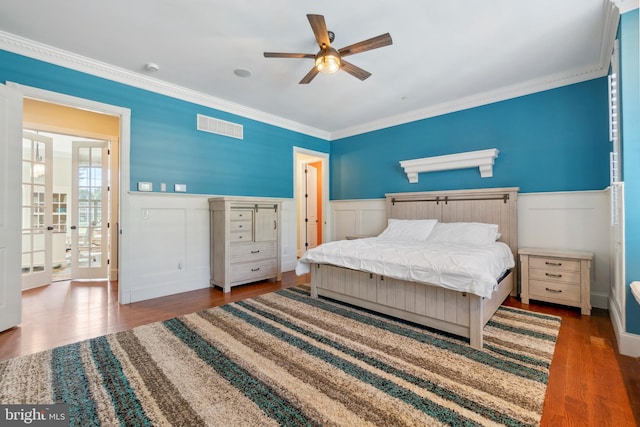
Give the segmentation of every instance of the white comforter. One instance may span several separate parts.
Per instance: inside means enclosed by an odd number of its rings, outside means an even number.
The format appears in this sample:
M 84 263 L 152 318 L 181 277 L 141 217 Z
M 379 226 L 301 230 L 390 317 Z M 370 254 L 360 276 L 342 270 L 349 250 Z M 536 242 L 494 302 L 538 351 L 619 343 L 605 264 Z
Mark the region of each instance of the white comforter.
M 310 272 L 310 263 L 329 264 L 374 273 L 398 279 L 439 285 L 446 288 L 470 293 L 489 298 L 497 286 L 497 280 L 509 269 L 515 266 L 514 257 L 509 247 L 501 242 L 484 245 L 473 245 L 453 243 L 431 243 L 424 241 L 397 241 L 378 238 L 359 239 L 329 242 L 307 251 L 298 261 L 295 272 L 299 275 Z

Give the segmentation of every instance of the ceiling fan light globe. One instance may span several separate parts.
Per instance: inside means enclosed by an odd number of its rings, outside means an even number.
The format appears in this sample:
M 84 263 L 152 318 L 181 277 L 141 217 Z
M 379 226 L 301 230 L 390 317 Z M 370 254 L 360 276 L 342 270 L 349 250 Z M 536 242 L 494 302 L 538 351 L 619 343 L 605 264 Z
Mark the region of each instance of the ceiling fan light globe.
M 340 69 L 341 65 L 340 56 L 336 50 L 332 48 L 327 49 L 323 49 L 316 57 L 315 61 L 315 65 L 318 71 L 322 73 L 329 74 L 335 73 Z

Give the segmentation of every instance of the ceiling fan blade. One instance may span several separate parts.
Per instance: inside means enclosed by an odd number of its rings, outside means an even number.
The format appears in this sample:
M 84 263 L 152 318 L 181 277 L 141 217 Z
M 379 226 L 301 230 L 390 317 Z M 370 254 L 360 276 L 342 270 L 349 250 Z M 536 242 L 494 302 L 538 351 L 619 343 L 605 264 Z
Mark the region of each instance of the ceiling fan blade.
M 371 73 L 346 61 L 342 60 L 341 63 L 341 69 L 361 80 L 364 80 L 371 76 Z
M 313 79 L 319 72 L 315 66 L 302 78 L 302 80 L 298 83 L 301 84 L 306 84 L 310 83 Z
M 315 58 L 315 54 L 295 53 L 288 53 L 268 52 L 264 52 L 264 57 L 267 58 L 311 58 L 311 59 Z
M 392 39 L 389 33 L 386 33 L 354 44 L 342 48 L 338 50 L 341 56 L 347 56 L 390 45 L 392 44 Z
M 318 44 L 321 49 L 330 46 L 330 42 L 326 25 L 325 20 L 323 15 L 308 14 L 307 16 L 313 31 Z

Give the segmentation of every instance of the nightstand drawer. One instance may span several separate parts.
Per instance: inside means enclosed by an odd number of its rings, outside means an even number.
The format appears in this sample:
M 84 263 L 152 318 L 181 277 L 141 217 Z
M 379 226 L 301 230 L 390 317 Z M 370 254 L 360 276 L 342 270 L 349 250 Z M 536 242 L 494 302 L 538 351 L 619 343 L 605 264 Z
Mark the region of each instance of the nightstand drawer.
M 572 260 L 555 258 L 543 257 L 539 257 L 531 256 L 529 259 L 529 267 L 532 268 L 541 269 L 550 271 L 555 270 L 569 271 L 580 272 L 580 260 Z
M 540 280 L 551 281 L 555 283 L 562 283 L 578 285 L 580 284 L 580 270 L 576 271 L 566 271 L 545 269 L 541 269 L 529 268 L 529 275 L 530 279 L 535 280 Z
M 559 302 L 563 302 L 575 304 L 579 304 L 581 300 L 581 287 L 575 285 L 534 280 L 529 280 L 529 298 L 536 299 L 538 298 L 545 301 Z

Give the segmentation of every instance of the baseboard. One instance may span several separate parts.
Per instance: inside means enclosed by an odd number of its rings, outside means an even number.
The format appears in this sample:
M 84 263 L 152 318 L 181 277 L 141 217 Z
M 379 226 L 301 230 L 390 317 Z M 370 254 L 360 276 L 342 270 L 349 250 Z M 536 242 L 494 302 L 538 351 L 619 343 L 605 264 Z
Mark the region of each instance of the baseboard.
M 297 260 L 293 260 L 295 261 L 287 261 L 283 262 L 281 266 L 281 270 L 282 272 L 286 272 L 295 270 L 297 264 Z
M 607 292 L 607 294 L 601 293 L 596 293 L 592 292 L 590 296 L 590 298 L 591 304 L 593 308 L 598 308 L 607 310 L 609 306 L 609 296 Z
M 618 349 L 620 354 L 633 357 L 640 357 L 640 335 L 632 334 L 626 332 L 618 313 L 614 308 L 609 310 L 610 317 L 614 330 L 618 344 Z M 609 307 L 613 307 L 612 301 Z
M 210 287 L 208 280 L 204 281 L 200 280 L 193 280 L 189 282 L 183 280 L 180 290 L 176 293 L 175 285 L 175 281 L 168 281 L 164 283 L 154 283 L 152 286 L 140 287 L 135 288 L 130 291 L 130 299 L 125 303 L 131 303 L 156 298 L 172 295 L 179 293 L 187 292 Z

